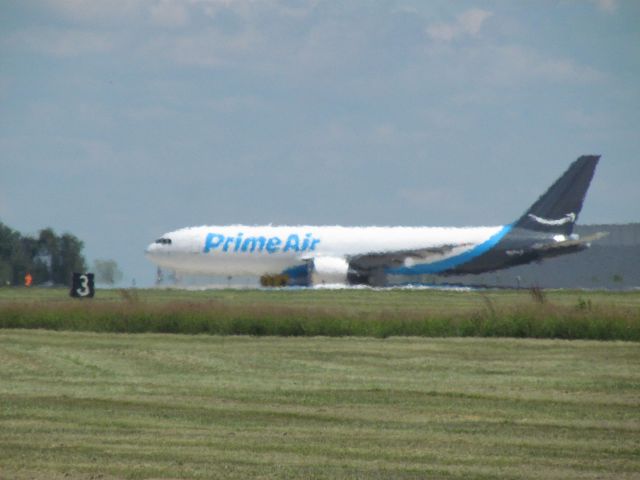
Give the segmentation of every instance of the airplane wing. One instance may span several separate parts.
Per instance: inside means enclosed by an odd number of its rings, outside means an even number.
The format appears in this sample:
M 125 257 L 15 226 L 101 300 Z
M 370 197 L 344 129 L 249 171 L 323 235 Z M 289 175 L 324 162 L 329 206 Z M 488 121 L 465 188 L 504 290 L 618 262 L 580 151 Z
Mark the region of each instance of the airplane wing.
M 383 268 L 410 266 L 420 263 L 429 263 L 445 259 L 463 252 L 474 244 L 469 243 L 448 245 L 427 248 L 386 252 L 375 252 L 349 256 L 347 259 L 350 268 L 357 271 L 368 271 Z

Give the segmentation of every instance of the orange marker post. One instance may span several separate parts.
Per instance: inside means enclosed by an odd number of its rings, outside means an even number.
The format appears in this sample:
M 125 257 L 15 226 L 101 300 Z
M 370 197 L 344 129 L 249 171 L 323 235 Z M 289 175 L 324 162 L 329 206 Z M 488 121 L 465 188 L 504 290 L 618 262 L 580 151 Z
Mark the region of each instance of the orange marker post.
M 28 271 L 24 277 L 25 287 L 30 287 L 32 284 L 33 279 L 31 274 Z

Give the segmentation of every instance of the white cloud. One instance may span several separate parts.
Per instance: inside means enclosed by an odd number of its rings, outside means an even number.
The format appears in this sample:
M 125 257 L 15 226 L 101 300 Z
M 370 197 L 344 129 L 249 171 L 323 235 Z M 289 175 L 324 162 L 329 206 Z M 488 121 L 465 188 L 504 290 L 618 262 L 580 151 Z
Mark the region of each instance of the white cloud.
M 439 41 L 448 42 L 469 36 L 477 36 L 486 20 L 491 17 L 494 13 L 479 9 L 470 9 L 458 15 L 455 21 L 451 23 L 442 23 L 429 25 L 426 29 L 427 34 L 431 39 Z
M 479 9 L 472 9 L 462 13 L 458 18 L 458 21 L 461 31 L 470 35 L 477 35 L 485 21 L 493 15 L 491 12 L 486 11 Z

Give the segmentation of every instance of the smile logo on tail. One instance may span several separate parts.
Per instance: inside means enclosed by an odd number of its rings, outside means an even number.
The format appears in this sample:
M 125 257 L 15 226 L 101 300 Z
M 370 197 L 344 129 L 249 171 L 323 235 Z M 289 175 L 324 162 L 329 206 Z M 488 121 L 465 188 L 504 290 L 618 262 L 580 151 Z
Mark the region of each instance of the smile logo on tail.
M 559 219 L 551 220 L 542 218 L 532 214 L 528 214 L 528 217 L 539 223 L 543 225 L 554 226 L 558 226 L 566 224 L 575 222 L 576 218 L 576 214 L 572 212 L 567 214 L 563 218 Z

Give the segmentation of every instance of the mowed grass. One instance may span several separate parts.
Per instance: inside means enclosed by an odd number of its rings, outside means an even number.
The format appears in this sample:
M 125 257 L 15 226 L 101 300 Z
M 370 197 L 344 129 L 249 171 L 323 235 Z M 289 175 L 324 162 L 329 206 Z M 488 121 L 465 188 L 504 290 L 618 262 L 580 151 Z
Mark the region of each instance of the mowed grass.
M 312 338 L 142 334 L 132 335 L 2 329 L 0 333 L 0 478 L 328 478 L 640 478 L 640 350 L 637 343 L 619 342 L 458 338 L 454 339 L 397 338 Z
M 54 330 L 135 333 L 142 332 L 234 335 L 329 336 L 366 336 L 382 338 L 393 336 L 424 336 L 433 337 L 456 336 L 618 340 L 640 341 L 640 292 L 600 292 L 566 291 L 544 292 L 536 297 L 527 291 L 499 291 L 385 290 L 358 289 L 340 290 L 214 290 L 197 292 L 180 290 L 102 290 L 95 299 L 71 300 L 64 289 L 0 289 L 0 328 L 41 328 Z

